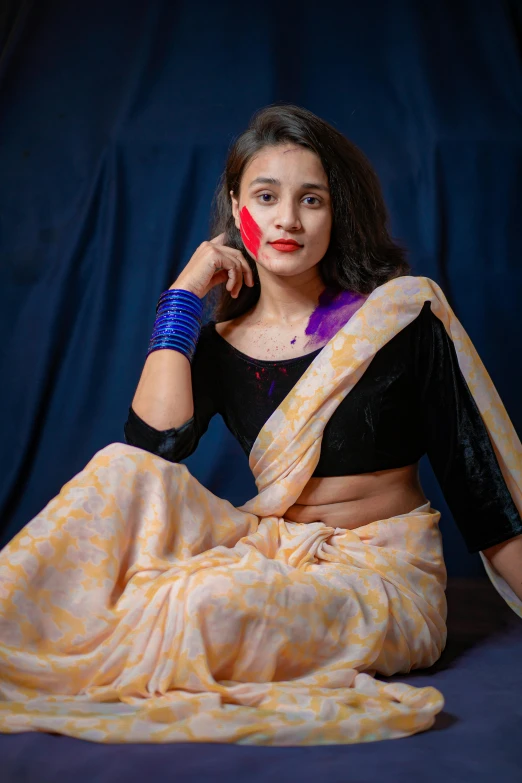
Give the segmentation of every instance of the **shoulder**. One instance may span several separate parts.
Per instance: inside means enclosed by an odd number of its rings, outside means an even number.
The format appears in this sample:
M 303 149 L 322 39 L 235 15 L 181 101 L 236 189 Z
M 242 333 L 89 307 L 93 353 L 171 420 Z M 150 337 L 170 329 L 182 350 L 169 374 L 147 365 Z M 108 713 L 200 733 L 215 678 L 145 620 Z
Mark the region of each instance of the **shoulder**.
M 432 311 L 430 301 L 425 301 L 420 311 L 396 336 L 402 335 L 402 340 L 416 339 L 423 335 L 427 335 L 433 332 L 433 330 L 438 328 L 437 323 L 444 328 L 442 324 Z
M 415 308 L 419 307 L 418 320 L 419 324 L 435 324 L 442 323 L 432 310 L 432 303 L 435 311 L 449 307 L 449 303 L 442 289 L 436 281 L 424 276 L 403 275 L 388 281 L 374 290 L 369 298 L 374 298 L 376 303 L 381 303 L 384 310 L 390 314 L 398 310 Z
M 417 317 L 406 327 L 412 340 L 420 352 L 427 351 L 431 351 L 435 345 L 441 345 L 445 343 L 451 343 L 451 338 L 447 333 L 443 322 L 436 316 L 431 307 L 430 301 L 425 301 Z
M 417 316 L 406 326 L 391 338 L 385 346 L 379 351 L 384 354 L 392 356 L 416 367 L 423 366 L 431 361 L 435 355 L 446 352 L 450 350 L 451 338 L 447 335 L 444 325 L 432 311 L 430 302 L 426 301 L 422 306 Z

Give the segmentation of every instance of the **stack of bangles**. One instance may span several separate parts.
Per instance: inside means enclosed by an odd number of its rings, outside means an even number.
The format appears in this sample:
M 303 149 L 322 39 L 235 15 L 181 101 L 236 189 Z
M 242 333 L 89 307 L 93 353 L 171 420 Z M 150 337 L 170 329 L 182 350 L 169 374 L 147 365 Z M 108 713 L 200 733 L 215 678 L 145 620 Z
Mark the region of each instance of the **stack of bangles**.
M 193 357 L 201 329 L 203 304 L 202 300 L 193 292 L 182 289 L 171 289 L 161 293 L 156 310 L 156 318 L 152 335 L 149 344 L 147 355 L 157 350 L 168 349 L 177 351 L 185 355 L 192 362 Z

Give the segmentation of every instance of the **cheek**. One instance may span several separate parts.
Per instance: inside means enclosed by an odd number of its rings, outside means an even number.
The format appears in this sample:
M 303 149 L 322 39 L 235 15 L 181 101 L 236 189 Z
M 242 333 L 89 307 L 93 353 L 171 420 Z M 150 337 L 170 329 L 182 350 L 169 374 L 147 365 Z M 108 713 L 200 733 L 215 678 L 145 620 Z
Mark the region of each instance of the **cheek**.
M 240 231 L 243 242 L 245 246 L 257 260 L 261 237 L 262 232 L 261 229 L 248 210 L 246 206 L 240 210 Z
M 328 246 L 331 238 L 332 222 L 331 218 L 329 216 L 327 219 L 323 220 L 318 228 L 317 235 L 317 243 L 322 246 Z

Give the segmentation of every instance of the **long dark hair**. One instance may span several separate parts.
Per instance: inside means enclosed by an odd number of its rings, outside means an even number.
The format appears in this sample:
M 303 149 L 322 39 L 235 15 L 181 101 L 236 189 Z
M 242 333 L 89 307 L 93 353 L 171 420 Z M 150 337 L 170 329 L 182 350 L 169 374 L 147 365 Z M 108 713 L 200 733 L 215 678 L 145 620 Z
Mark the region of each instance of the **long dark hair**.
M 273 104 L 256 112 L 247 129 L 233 142 L 214 199 L 211 226 L 211 236 L 225 232 L 225 244 L 242 251 L 254 274 L 255 286 L 243 285 L 235 300 L 226 289 L 226 283 L 216 286 L 209 294 L 211 318 L 219 322 L 235 318 L 251 309 L 259 299 L 260 285 L 256 266 L 245 248 L 233 217 L 230 196 L 230 190 L 238 197 L 242 175 L 250 159 L 264 147 L 292 143 L 308 148 L 320 158 L 329 182 L 333 216 L 330 244 L 326 253 L 319 263 L 319 273 L 325 285 L 367 295 L 377 287 L 391 279 L 411 273 L 404 248 L 391 238 L 387 227 L 388 217 L 379 181 L 369 161 L 358 147 L 328 123 L 302 107 L 289 104 Z

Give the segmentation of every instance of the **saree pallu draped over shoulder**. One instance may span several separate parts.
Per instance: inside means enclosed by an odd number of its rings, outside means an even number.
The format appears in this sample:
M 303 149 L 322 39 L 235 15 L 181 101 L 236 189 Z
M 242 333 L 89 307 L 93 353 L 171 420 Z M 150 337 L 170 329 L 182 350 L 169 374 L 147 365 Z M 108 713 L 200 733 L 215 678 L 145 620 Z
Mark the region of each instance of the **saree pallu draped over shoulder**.
M 349 530 L 284 520 L 285 510 L 296 501 L 318 463 L 324 425 L 367 368 L 376 352 L 418 315 L 427 300 L 454 342 L 459 364 L 486 425 L 504 477 L 518 509 L 522 511 L 522 448 L 506 411 L 474 347 L 437 284 L 427 278 L 406 276 L 382 284 L 324 347 L 260 432 L 249 457 L 259 494 L 239 508 L 207 491 L 184 467 L 122 443 L 106 447 L 0 552 L 0 731 L 43 730 L 100 742 L 217 742 L 284 745 L 351 743 L 402 737 L 430 728 L 444 703 L 438 690 L 376 680 L 375 674 L 389 675 L 431 665 L 438 659 L 446 643 L 446 577 L 439 526 L 440 513 L 427 503 L 411 512 Z M 486 560 L 487 573 L 510 606 L 522 616 L 522 604 Z

